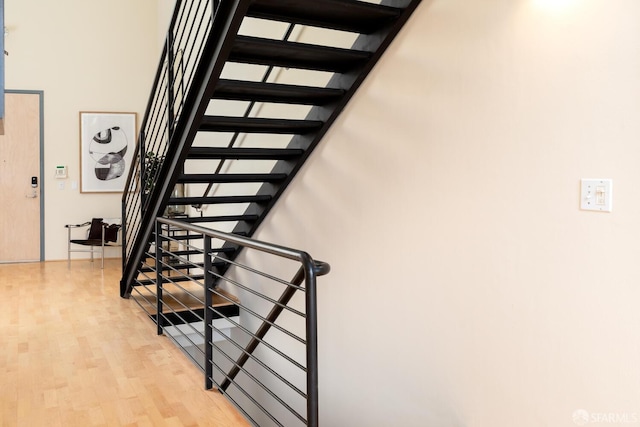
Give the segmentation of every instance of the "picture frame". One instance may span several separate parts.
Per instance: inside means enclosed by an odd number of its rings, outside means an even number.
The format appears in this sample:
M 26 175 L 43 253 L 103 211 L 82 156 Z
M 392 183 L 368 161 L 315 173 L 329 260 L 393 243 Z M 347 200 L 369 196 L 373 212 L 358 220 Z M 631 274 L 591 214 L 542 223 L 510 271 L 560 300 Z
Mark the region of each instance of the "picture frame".
M 79 116 L 80 134 L 80 193 L 119 193 L 123 192 L 132 162 L 135 149 L 137 126 L 137 112 L 102 112 L 80 111 Z

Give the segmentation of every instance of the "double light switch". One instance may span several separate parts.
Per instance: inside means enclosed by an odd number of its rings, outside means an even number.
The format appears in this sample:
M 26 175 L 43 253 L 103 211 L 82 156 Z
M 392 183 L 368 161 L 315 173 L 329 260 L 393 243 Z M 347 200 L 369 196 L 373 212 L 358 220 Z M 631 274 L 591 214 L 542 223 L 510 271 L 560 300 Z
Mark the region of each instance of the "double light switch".
M 612 179 L 581 179 L 581 209 L 605 212 L 612 212 Z

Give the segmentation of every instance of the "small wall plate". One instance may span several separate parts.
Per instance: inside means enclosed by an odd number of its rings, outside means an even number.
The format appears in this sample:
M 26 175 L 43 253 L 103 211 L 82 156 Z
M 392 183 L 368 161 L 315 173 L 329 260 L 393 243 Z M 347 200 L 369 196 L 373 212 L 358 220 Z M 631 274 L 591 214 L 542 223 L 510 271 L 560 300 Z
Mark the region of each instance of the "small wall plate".
M 67 178 L 67 167 L 65 166 L 56 166 L 55 173 L 55 178 L 58 179 L 63 179 Z
M 583 210 L 587 210 L 605 212 L 612 212 L 612 179 L 581 179 L 581 199 L 580 208 Z

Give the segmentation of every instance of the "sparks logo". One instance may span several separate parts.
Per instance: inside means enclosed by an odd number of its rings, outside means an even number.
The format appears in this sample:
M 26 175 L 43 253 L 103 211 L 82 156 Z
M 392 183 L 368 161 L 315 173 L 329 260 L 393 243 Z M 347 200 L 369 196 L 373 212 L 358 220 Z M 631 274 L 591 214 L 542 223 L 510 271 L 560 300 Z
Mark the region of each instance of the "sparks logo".
M 631 424 L 638 425 L 640 422 L 640 414 L 636 412 L 621 412 L 617 413 L 613 412 L 589 412 L 583 409 L 578 409 L 573 412 L 572 417 L 574 423 L 579 426 L 584 426 L 590 423 L 595 424 L 609 424 L 616 425 Z
M 579 426 L 584 426 L 589 423 L 589 413 L 585 410 L 581 409 L 577 409 L 579 410 L 574 411 L 572 417 L 575 424 Z

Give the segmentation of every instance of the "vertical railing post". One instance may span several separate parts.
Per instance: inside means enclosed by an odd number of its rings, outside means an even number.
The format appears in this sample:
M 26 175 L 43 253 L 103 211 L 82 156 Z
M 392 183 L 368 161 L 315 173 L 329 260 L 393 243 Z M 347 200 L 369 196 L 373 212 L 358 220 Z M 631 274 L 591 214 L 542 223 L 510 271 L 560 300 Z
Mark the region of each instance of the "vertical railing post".
M 175 125 L 174 109 L 175 97 L 174 89 L 175 77 L 173 43 L 173 32 L 170 30 L 167 34 L 166 44 L 167 64 L 167 112 L 168 115 L 167 120 L 167 131 L 168 141 L 171 141 L 171 139 Z
M 156 310 L 157 332 L 158 336 L 163 334 L 163 329 L 162 325 L 163 321 L 163 305 L 162 268 L 163 246 L 164 238 L 162 234 L 162 224 L 156 220 L 155 225 L 155 231 L 156 235 L 155 244 L 155 257 L 156 279 L 156 291 L 157 305 Z
M 128 197 L 123 197 L 121 204 L 121 257 L 122 271 L 124 271 L 126 267 L 128 261 L 127 256 L 126 235 L 127 227 L 126 229 L 127 219 L 127 206 L 126 202 L 128 199 Z M 131 191 L 129 188 L 124 188 L 125 194 Z
M 142 212 L 146 203 L 146 184 L 148 179 L 146 167 L 146 147 L 145 134 L 144 129 L 141 129 L 139 135 L 139 151 L 138 156 L 139 156 L 140 184 L 140 206 L 141 210 L 140 215 Z
M 307 351 L 307 422 L 309 427 L 317 427 L 319 411 L 318 406 L 319 393 L 318 390 L 318 351 L 317 322 L 317 299 L 316 276 L 315 264 L 311 258 L 307 256 L 304 261 L 305 279 L 306 329 Z
M 212 22 L 215 17 L 215 15 L 221 0 L 211 0 L 212 12 Z
M 205 389 L 210 390 L 213 386 L 213 365 L 212 361 L 213 357 L 213 317 L 212 306 L 213 294 L 212 290 L 214 281 L 211 272 L 212 268 L 211 237 L 205 235 L 204 242 L 204 293 L 205 297 L 204 312 L 205 334 Z

